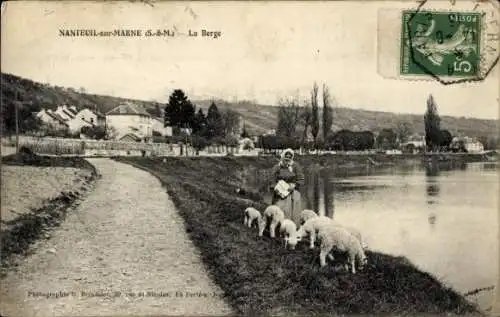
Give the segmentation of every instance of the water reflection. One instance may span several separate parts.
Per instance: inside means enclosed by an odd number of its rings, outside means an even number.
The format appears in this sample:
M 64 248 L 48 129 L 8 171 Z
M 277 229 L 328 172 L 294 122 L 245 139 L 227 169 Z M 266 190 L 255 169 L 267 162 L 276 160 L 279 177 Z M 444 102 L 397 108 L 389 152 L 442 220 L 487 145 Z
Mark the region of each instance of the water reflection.
M 320 183 L 319 173 L 316 171 L 313 175 L 313 197 L 312 202 L 313 210 L 319 210 L 320 202 L 320 194 L 321 194 L 320 190 L 320 186 L 319 181 Z
M 426 164 L 425 169 L 426 180 L 426 184 L 427 202 L 429 205 L 434 204 L 439 202 L 438 198 L 440 189 L 439 184 L 439 178 L 440 174 L 439 165 L 434 162 L 430 164 Z
M 333 198 L 335 194 L 334 189 L 334 184 L 332 178 L 326 173 L 322 173 L 321 176 L 323 187 L 324 203 L 325 201 L 324 208 L 324 215 L 333 218 L 334 212 L 334 204 L 335 202 Z
M 322 214 L 333 217 L 338 221 L 358 228 L 363 234 L 372 250 L 405 256 L 423 270 L 431 273 L 461 292 L 488 285 L 489 281 L 497 279 L 498 255 L 497 239 L 498 225 L 498 164 L 463 164 L 435 161 L 411 166 L 380 168 L 340 171 L 335 169 L 311 170 L 306 172 L 307 207 L 318 211 Z M 476 300 L 481 304 L 488 299 L 490 294 L 484 294 Z M 467 252 L 468 256 L 464 258 L 463 253 Z

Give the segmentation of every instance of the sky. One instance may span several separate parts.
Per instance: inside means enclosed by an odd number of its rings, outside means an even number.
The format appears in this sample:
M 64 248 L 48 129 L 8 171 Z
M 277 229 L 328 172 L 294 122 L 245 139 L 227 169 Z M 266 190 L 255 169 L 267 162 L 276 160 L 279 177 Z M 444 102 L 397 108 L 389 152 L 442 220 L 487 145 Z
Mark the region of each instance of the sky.
M 91 93 L 146 100 L 167 101 L 172 89 L 183 89 L 191 99 L 208 98 L 221 98 L 229 100 L 254 100 L 262 104 L 276 105 L 278 99 L 296 95 L 301 99 L 308 98 L 313 83 L 326 84 L 337 106 L 401 113 L 424 113 L 427 96 L 433 94 L 440 114 L 445 115 L 498 119 L 499 107 L 499 66 L 483 81 L 445 86 L 432 79 L 416 81 L 387 76 L 393 69 L 379 66 L 382 57 L 387 65 L 399 61 L 398 40 L 399 20 L 385 19 L 384 10 L 399 11 L 404 8 L 415 8 L 415 2 L 381 1 L 365 2 L 347 1 L 306 3 L 302 2 L 195 2 L 189 3 L 157 2 L 152 5 L 127 2 L 112 3 L 102 2 L 16 2 L 2 6 L 1 53 L 2 71 L 44 83 L 67 87 L 82 88 Z M 59 29 L 94 29 L 98 31 L 111 31 L 117 29 L 169 29 L 176 32 L 176 37 L 59 37 Z M 201 36 L 201 29 L 222 32 L 219 38 Z M 469 10 L 473 7 L 469 0 L 456 5 Z M 433 1 L 434 5 L 449 6 L 449 1 Z M 188 30 L 199 32 L 197 37 L 187 37 Z

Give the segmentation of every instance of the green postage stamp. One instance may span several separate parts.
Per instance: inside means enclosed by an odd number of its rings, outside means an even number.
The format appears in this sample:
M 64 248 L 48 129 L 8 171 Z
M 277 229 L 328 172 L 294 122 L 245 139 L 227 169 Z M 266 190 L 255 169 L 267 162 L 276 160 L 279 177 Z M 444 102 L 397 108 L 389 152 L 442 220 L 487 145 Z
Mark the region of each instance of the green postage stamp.
M 465 78 L 478 76 L 480 71 L 481 25 L 482 14 L 478 12 L 463 13 L 459 12 L 441 12 L 408 10 L 403 12 L 402 17 L 401 52 L 400 75 L 423 75 L 430 74 L 440 76 L 460 77 Z

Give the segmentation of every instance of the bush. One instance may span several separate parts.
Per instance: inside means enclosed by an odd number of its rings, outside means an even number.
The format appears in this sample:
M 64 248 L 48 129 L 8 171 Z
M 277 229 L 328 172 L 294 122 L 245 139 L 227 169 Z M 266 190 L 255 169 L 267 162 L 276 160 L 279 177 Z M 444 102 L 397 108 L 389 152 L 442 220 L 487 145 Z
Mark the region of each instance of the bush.
M 106 130 L 104 127 L 100 126 L 96 126 L 88 127 L 90 126 L 85 126 L 81 128 L 81 133 L 88 137 L 92 139 L 105 139 L 106 135 Z

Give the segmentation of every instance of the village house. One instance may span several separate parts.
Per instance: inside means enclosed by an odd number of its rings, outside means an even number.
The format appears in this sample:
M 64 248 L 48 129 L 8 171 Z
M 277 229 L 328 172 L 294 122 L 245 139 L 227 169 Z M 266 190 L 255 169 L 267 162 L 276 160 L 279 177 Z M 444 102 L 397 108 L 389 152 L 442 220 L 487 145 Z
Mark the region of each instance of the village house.
M 83 127 L 105 126 L 105 116 L 97 111 L 86 108 L 79 111 L 75 106 L 68 107 L 66 104 L 61 106 L 58 106 L 56 110 L 47 109 L 43 109 L 35 115 L 42 120 L 41 121 L 57 130 L 69 130 L 67 131 L 74 134 L 80 132 Z
M 403 152 L 416 154 L 417 153 L 425 151 L 426 144 L 425 137 L 418 134 L 412 134 L 408 139 L 408 141 L 400 144 L 400 148 Z
M 484 145 L 476 139 L 475 138 L 467 137 L 455 137 L 452 139 L 451 146 L 453 148 L 460 148 L 463 144 L 463 148 L 469 153 L 480 153 L 484 152 Z
M 52 129 L 60 131 L 69 130 L 69 126 L 65 119 L 61 116 L 50 109 L 43 109 L 37 113 L 36 116 L 37 117 L 45 124 L 49 127 L 53 128 Z
M 104 126 L 106 122 L 106 119 L 104 115 L 96 111 L 86 108 L 84 108 L 77 113 L 72 119 L 68 120 L 70 131 L 75 132 L 80 132 L 83 127 L 88 126 L 86 127 Z
M 156 118 L 152 118 L 152 126 L 153 132 L 156 132 L 160 134 L 158 135 L 165 136 L 172 136 L 173 133 L 172 128 L 173 127 L 169 126 L 165 127 L 162 118 L 160 118 L 154 117 Z
M 153 122 L 150 114 L 141 107 L 130 102 L 124 102 L 106 113 L 106 125 L 115 129 L 116 133 L 116 139 L 127 141 L 137 141 L 148 142 L 152 140 Z
M 66 120 L 68 120 L 68 121 L 74 118 L 78 112 L 77 108 L 74 106 L 69 107 L 66 105 L 62 105 L 64 106 L 58 106 L 58 107 L 54 112 L 56 113 Z

